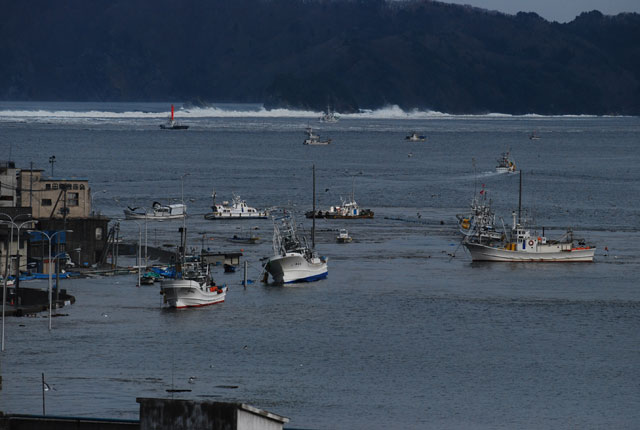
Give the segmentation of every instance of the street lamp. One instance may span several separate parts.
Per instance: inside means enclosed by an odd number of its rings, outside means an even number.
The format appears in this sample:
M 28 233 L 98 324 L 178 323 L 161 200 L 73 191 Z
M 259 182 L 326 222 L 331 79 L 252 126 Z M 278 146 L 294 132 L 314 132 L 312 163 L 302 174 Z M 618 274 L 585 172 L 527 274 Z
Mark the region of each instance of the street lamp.
M 49 157 L 49 162 L 51 165 L 51 175 L 53 178 L 54 174 L 54 163 L 56 162 L 56 158 L 55 155 L 53 155 Z
M 56 231 L 50 235 L 44 231 L 38 230 L 29 230 L 29 232 L 37 232 L 42 234 L 47 237 L 49 245 L 48 249 L 49 259 L 49 268 L 48 287 L 49 309 L 49 331 L 52 327 L 52 270 L 53 272 L 51 249 L 52 245 L 51 244 L 53 237 L 61 233 L 66 232 L 70 233 L 74 230 L 64 230 Z M 56 254 L 56 259 L 58 256 Z
M 95 195 L 92 192 L 91 194 L 91 214 L 95 214 L 94 205 L 94 203 L 93 203 Z M 102 190 L 97 193 L 105 193 L 108 191 L 106 190 Z
M 5 318 L 6 296 L 8 277 L 8 268 L 10 249 L 10 245 L 8 245 L 6 249 L 5 267 L 2 304 L 2 328 L 1 351 L 5 351 Z M 20 235 L 20 228 L 26 224 L 34 221 L 26 221 L 19 225 L 18 226 L 14 221 L 21 217 L 27 217 L 31 218 L 31 214 L 19 214 L 14 217 L 12 217 L 4 213 L 0 213 L 0 215 L 6 217 L 9 221 L 2 221 L 2 223 L 10 224 L 11 226 L 10 240 L 7 244 L 13 244 L 13 229 L 15 225 L 18 230 L 18 253 L 19 255 Z M 19 284 L 19 280 L 15 281 Z
M 133 221 L 137 224 L 139 231 L 138 251 L 137 255 L 138 275 L 138 281 L 137 286 L 140 287 L 141 285 L 141 241 L 142 237 L 141 228 L 141 224 L 135 220 L 131 220 Z M 146 221 L 145 223 L 145 229 L 146 227 Z M 145 264 L 145 268 L 146 270 L 146 266 Z

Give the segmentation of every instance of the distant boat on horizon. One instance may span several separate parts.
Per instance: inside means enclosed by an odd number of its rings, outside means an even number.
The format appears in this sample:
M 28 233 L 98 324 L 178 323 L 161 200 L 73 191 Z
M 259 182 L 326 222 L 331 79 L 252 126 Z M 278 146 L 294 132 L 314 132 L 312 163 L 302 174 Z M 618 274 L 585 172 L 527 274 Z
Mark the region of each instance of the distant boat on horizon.
M 174 116 L 174 106 L 172 103 L 171 108 L 171 113 L 169 121 L 165 124 L 161 124 L 160 127 L 162 129 L 179 130 L 188 129 L 189 127 L 188 125 L 184 125 L 179 123 L 175 121 Z

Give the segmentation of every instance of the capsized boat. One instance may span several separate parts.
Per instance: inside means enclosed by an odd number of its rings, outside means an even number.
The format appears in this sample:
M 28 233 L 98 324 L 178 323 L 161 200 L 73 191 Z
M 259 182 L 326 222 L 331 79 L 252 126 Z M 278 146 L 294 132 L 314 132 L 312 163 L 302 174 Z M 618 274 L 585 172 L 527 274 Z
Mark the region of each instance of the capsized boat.
M 422 142 L 426 141 L 426 136 L 422 135 L 420 135 L 416 132 L 412 132 L 404 138 L 408 141 L 418 142 Z
M 510 232 L 505 231 L 499 239 L 485 236 L 467 235 L 462 242 L 471 255 L 472 261 L 521 262 L 593 262 L 596 248 L 585 243 L 584 239 L 576 239 L 570 229 L 558 240 L 551 240 L 544 236 L 544 229 L 541 236 L 523 226 L 521 215 L 521 196 L 517 216 L 515 210 L 512 214 L 514 220 Z M 520 197 L 522 188 L 520 184 Z
M 512 173 L 516 172 L 516 165 L 511 156 L 509 151 L 502 153 L 501 157 L 497 159 L 498 163 L 496 167 L 496 173 Z
M 159 221 L 185 218 L 187 213 L 186 209 L 186 205 L 182 203 L 165 205 L 158 202 L 153 202 L 151 211 L 144 208 L 134 207 L 136 208 L 129 207 L 124 210 L 125 218 L 128 219 L 142 219 Z
M 174 106 L 172 103 L 171 108 L 171 113 L 170 118 L 166 124 L 161 124 L 160 127 L 162 129 L 179 130 L 188 129 L 188 127 L 190 126 L 181 124 L 175 121 L 174 116 Z
M 312 129 L 311 127 L 307 127 L 305 131 L 307 135 L 307 137 L 303 142 L 304 145 L 327 145 L 331 143 L 331 139 L 321 140 L 320 139 L 319 135 L 315 134 Z
M 245 201 L 241 199 L 238 195 L 233 194 L 232 202 L 230 206 L 228 201 L 223 201 L 222 204 L 216 204 L 216 194 L 215 190 L 212 194 L 213 203 L 211 207 L 212 208 L 212 212 L 205 214 L 204 218 L 208 220 L 229 219 L 267 219 L 270 213 L 266 210 L 260 211 L 247 205 Z
M 337 243 L 348 243 L 352 242 L 353 239 L 349 236 L 347 229 L 340 229 L 338 234 L 336 238 Z

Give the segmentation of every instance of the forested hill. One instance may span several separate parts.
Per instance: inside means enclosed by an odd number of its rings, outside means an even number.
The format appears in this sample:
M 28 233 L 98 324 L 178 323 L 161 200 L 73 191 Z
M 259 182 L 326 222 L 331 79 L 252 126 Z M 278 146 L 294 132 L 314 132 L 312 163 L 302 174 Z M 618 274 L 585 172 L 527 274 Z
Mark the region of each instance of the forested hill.
M 429 1 L 331 0 L 0 0 L 3 18 L 0 22 L 0 100 L 34 100 L 262 102 L 268 107 L 324 108 L 329 103 L 341 112 L 396 104 L 406 109 L 419 108 L 453 113 L 640 114 L 640 14 L 605 16 L 596 11 L 583 14 L 568 24 L 551 23 L 532 13 L 507 15 L 475 8 Z

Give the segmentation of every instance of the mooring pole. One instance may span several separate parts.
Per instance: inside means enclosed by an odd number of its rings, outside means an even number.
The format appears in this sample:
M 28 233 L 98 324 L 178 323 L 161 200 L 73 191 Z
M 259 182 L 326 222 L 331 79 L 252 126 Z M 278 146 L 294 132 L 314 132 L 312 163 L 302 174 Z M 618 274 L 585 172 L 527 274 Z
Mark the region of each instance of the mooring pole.
M 46 415 L 45 410 L 45 384 L 44 373 L 42 373 L 42 404 L 43 416 Z
M 243 280 L 244 289 L 246 289 L 247 285 L 248 267 L 248 263 L 245 259 L 244 264 L 244 282 Z

